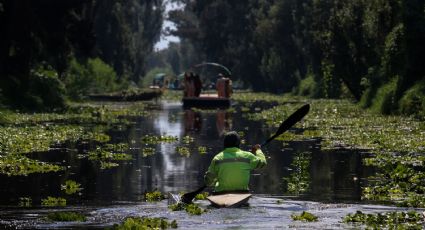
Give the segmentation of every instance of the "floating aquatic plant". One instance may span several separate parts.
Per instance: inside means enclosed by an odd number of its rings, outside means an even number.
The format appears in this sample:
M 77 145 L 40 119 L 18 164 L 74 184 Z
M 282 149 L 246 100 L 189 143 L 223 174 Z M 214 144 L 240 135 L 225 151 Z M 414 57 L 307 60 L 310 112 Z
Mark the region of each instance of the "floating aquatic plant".
M 21 155 L 13 154 L 4 156 L 0 155 L 0 173 L 5 174 L 9 176 L 20 176 L 24 175 L 25 176 L 32 173 L 40 173 L 55 172 L 65 169 L 61 166 L 47 163 L 36 160 L 31 159 Z
M 61 185 L 61 190 L 64 190 L 66 194 L 71 195 L 69 194 L 73 194 L 82 190 L 81 185 L 75 181 L 71 180 L 67 180 L 66 182 L 65 180 L 65 184 Z
M 425 207 L 423 198 L 425 183 L 424 176 L 425 124 L 419 120 L 409 117 L 379 115 L 362 109 L 347 100 L 310 100 L 311 108 L 310 113 L 299 123 L 295 125 L 293 129 L 277 138 L 284 141 L 291 141 L 312 138 L 321 138 L 321 149 L 353 148 L 366 150 L 373 155 L 364 160 L 365 164 L 377 167 L 378 173 L 369 179 L 363 189 L 363 199 L 395 202 L 397 205 L 420 207 Z M 293 112 L 305 102 L 297 98 L 268 96 L 268 95 L 245 94 L 237 96 L 240 101 L 252 103 L 257 100 L 277 103 L 277 105 L 260 111 L 258 113 L 246 114 L 247 119 L 264 121 L 270 127 L 276 128 Z M 401 178 L 405 174 L 410 176 Z M 293 103 L 284 103 L 289 101 Z
M 174 220 L 170 222 L 165 219 L 161 218 L 156 218 L 142 217 L 144 218 L 136 217 L 128 217 L 130 218 L 126 218 L 122 224 L 115 224 L 112 229 L 119 230 L 123 230 L 144 229 L 158 229 L 177 228 L 178 226 L 176 220 Z
M 311 157 L 309 152 L 302 152 L 300 153 L 298 152 L 294 154 L 293 161 L 291 165 L 292 170 L 289 176 L 283 178 L 284 183 L 286 186 L 286 191 L 291 194 L 295 194 L 298 195 L 304 193 L 309 189 L 310 185 L 310 173 L 309 169 L 310 165 Z
M 198 200 L 205 200 L 209 195 L 209 193 L 207 192 L 202 192 L 204 193 L 200 193 L 195 196 L 195 199 Z
M 181 202 L 177 202 L 179 203 L 172 204 L 167 207 L 172 211 L 181 211 L 185 209 L 186 204 Z
M 143 155 L 144 157 L 153 155 L 154 153 L 155 155 L 155 149 L 151 147 L 144 147 L 142 150 Z
M 181 156 L 189 157 L 191 154 L 188 147 L 182 146 L 178 146 L 177 145 L 176 150 Z
M 346 223 L 358 223 L 366 225 L 369 229 L 419 229 L 417 230 L 423 229 L 423 224 L 425 224 L 423 217 L 420 213 L 414 211 L 404 212 L 391 212 L 371 214 L 367 214 L 359 211 L 353 214 L 349 214 L 342 219 Z
M 196 204 L 195 203 L 189 204 L 185 204 L 181 202 L 175 204 L 169 205 L 169 209 L 173 211 L 179 211 L 184 210 L 191 215 L 201 215 L 201 214 L 206 212 L 207 211 L 201 208 Z
M 129 148 L 128 144 L 126 143 L 120 143 L 116 144 L 106 144 L 104 147 L 105 150 L 115 152 L 124 152 L 128 150 Z
M 185 211 L 190 214 L 193 215 L 200 215 L 205 212 L 206 212 L 205 210 L 201 208 L 197 205 L 193 203 L 191 204 L 189 204 L 185 206 Z
M 182 138 L 182 142 L 186 144 L 192 143 L 194 140 L 194 138 L 190 136 L 185 136 Z
M 77 212 L 52 212 L 54 213 L 50 213 L 47 215 L 47 219 L 53 221 L 60 221 L 64 222 L 71 221 L 85 222 L 87 217 L 82 214 Z
M 203 146 L 198 146 L 198 151 L 200 155 L 203 155 L 207 153 L 207 147 Z
M 119 165 L 118 163 L 112 162 L 100 161 L 100 168 L 101 170 L 113 168 L 118 167 Z
M 145 193 L 145 200 L 149 202 L 161 201 L 161 200 L 165 199 L 165 196 L 159 191 L 155 190 L 155 191 Z
M 156 136 L 150 135 L 146 135 L 142 137 L 142 141 L 147 144 L 156 144 L 165 142 L 166 143 L 170 143 L 178 141 L 178 137 L 176 136 L 166 135 Z
M 88 155 L 88 159 L 91 160 L 103 160 L 101 161 L 110 160 L 131 160 L 132 158 L 132 156 L 128 154 L 120 153 L 114 153 L 106 150 L 102 148 L 98 147 L 97 149 L 89 152 Z
M 61 206 L 66 206 L 66 199 L 59 197 L 52 197 L 48 196 L 46 199 L 42 199 L 41 201 L 41 205 L 44 206 L 50 207 Z
M 312 222 L 316 222 L 318 219 L 318 217 L 308 212 L 304 211 L 299 215 L 293 214 L 292 213 L 291 218 L 295 221 L 301 221 Z

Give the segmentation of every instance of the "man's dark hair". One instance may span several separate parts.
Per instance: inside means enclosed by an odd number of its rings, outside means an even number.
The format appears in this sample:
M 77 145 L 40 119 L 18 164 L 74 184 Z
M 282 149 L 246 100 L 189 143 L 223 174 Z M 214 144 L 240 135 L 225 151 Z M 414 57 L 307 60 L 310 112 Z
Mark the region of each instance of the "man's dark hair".
M 233 131 L 229 131 L 231 132 L 227 132 L 224 136 L 224 148 L 237 147 L 239 148 L 240 144 L 240 137 L 237 132 Z

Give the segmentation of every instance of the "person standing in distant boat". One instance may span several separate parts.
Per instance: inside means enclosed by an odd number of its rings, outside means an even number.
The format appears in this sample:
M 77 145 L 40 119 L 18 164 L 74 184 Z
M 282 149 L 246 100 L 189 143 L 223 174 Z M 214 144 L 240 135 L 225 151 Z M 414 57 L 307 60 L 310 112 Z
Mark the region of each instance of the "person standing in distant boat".
M 185 73 L 184 78 L 184 97 L 194 97 L 195 95 L 194 78 L 192 71 L 191 73 Z
M 220 73 L 217 80 L 216 87 L 218 93 L 218 97 L 226 98 L 230 98 L 230 97 L 232 93 L 232 81 L 228 78 L 224 76 L 224 75 Z
M 206 185 L 214 187 L 214 194 L 233 193 L 249 193 L 249 183 L 251 170 L 262 168 L 267 164 L 266 159 L 258 144 L 254 145 L 251 150 L 251 152 L 244 151 L 239 148 L 240 144 L 240 137 L 236 131 L 226 132 L 224 139 L 224 150 L 216 155 L 213 159 L 204 178 Z
M 199 97 L 201 93 L 202 89 L 202 82 L 199 75 L 197 74 L 195 74 L 194 77 L 194 89 L 195 97 Z

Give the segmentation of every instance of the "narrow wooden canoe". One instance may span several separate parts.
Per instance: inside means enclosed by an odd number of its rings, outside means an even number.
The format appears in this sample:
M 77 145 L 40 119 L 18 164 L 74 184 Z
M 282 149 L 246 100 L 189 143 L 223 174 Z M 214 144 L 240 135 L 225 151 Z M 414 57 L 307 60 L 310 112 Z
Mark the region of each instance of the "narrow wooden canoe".
M 213 206 L 221 208 L 223 207 L 228 208 L 232 208 L 239 207 L 247 203 L 252 194 L 246 193 L 242 194 L 230 193 L 228 194 L 216 195 L 208 196 L 207 198 L 211 203 Z

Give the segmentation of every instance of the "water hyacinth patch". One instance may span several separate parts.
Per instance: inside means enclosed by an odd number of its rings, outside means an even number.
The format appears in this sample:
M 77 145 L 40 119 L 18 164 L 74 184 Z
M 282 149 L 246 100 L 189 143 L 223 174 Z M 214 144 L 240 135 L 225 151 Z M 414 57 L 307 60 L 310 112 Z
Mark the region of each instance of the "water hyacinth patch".
M 149 147 L 144 147 L 142 150 L 143 157 L 151 156 L 151 155 L 155 154 L 155 148 Z
M 66 183 L 61 185 L 61 190 L 64 190 L 66 194 L 71 195 L 69 194 L 73 194 L 82 190 L 81 186 L 82 185 L 72 180 L 68 180 L 64 182 Z
M 206 199 L 209 195 L 209 193 L 207 192 L 203 192 L 198 194 L 195 196 L 196 201 L 197 200 L 206 200 Z
M 160 201 L 164 199 L 165 199 L 165 197 L 161 192 L 156 190 L 157 191 L 148 192 L 144 194 L 145 200 L 149 202 L 153 202 Z
M 203 146 L 199 146 L 198 149 L 199 154 L 202 155 L 206 154 L 207 152 L 207 147 Z
M 114 153 L 106 150 L 102 148 L 98 147 L 97 149 L 88 153 L 88 159 L 91 160 L 97 160 L 101 161 L 110 160 L 115 160 L 117 161 L 122 160 L 120 161 L 131 160 L 132 158 L 132 156 L 128 154 L 120 153 Z
M 201 214 L 206 212 L 207 211 L 201 208 L 196 204 L 195 203 L 189 204 L 185 204 L 181 202 L 175 204 L 169 205 L 169 209 L 172 211 L 180 211 L 185 210 L 188 214 L 193 215 L 201 215 Z
M 404 212 L 392 212 L 372 214 L 368 214 L 358 211 L 353 214 L 349 214 L 343 218 L 343 222 L 348 223 L 358 223 L 363 224 L 372 229 L 419 229 L 417 230 L 423 229 L 423 225 L 425 224 L 424 217 L 419 213 L 414 211 Z
M 310 184 L 310 173 L 309 168 L 310 166 L 311 156 L 309 152 L 303 152 L 299 153 L 295 153 L 293 161 L 291 164 L 292 171 L 288 177 L 284 177 L 283 179 L 286 190 L 289 194 L 293 194 L 298 195 L 304 193 L 309 190 Z
M 0 173 L 12 176 L 25 175 L 33 173 L 43 173 L 61 170 L 60 166 L 45 163 L 23 157 L 17 155 L 32 152 L 45 152 L 50 151 L 51 146 L 60 147 L 62 143 L 76 143 L 79 141 L 86 142 L 105 143 L 110 141 L 110 136 L 105 133 L 110 124 L 128 124 L 128 116 L 141 116 L 146 114 L 145 103 L 139 103 L 123 104 L 117 105 L 116 103 L 88 104 L 79 104 L 75 103 L 70 105 L 68 109 L 62 113 L 39 113 L 31 114 L 8 111 L 0 111 L 7 117 L 0 120 Z M 116 152 L 122 152 L 125 147 L 124 145 L 110 146 L 107 144 L 104 149 L 108 150 L 111 146 L 111 151 Z M 129 157 L 124 155 L 116 155 L 117 160 L 129 159 Z
M 181 202 L 177 202 L 179 203 L 172 204 L 167 207 L 172 211 L 181 211 L 185 209 L 186 204 Z
M 32 173 L 39 173 L 56 172 L 64 169 L 64 167 L 57 165 L 47 163 L 36 160 L 31 159 L 21 155 L 14 154 L 12 155 L 8 155 L 4 156 L 0 155 L 0 173 L 10 176 L 25 176 Z
M 126 218 L 122 224 L 115 224 L 113 227 L 114 230 L 123 230 L 144 229 L 158 229 L 177 228 L 178 226 L 176 220 L 169 222 L 165 219 L 161 218 L 156 218 L 142 217 L 144 218 L 136 217 L 128 217 L 130 218 Z
M 182 146 L 178 146 L 177 145 L 176 150 L 181 156 L 187 157 L 190 157 L 191 154 L 188 147 Z
M 66 199 L 59 197 L 52 197 L 48 196 L 46 199 L 42 199 L 41 201 L 41 205 L 43 206 L 50 207 L 62 206 L 66 206 Z
M 104 170 L 107 169 L 118 167 L 119 165 L 118 163 L 112 162 L 100 161 L 100 169 Z
M 150 135 L 146 135 L 142 137 L 142 142 L 146 144 L 151 144 L 166 143 L 170 143 L 178 141 L 178 137 L 176 136 L 166 135 L 156 136 Z
M 295 221 L 299 221 L 314 222 L 318 220 L 318 217 L 308 212 L 304 211 L 299 215 L 293 214 L 292 213 L 291 218 Z
M 51 145 L 60 143 L 66 140 L 77 140 L 79 136 L 84 134 L 84 130 L 80 127 L 72 126 L 68 125 L 64 126 L 52 125 L 33 125 L 35 126 L 16 127 L 10 126 L 4 127 L 0 126 L 0 153 L 4 155 L 7 154 L 18 154 L 33 152 L 39 152 L 48 151 Z
M 190 136 L 185 136 L 182 138 L 182 142 L 186 144 L 190 144 L 190 143 L 194 142 L 194 138 Z
M 310 100 L 311 107 L 310 112 L 302 121 L 298 123 L 290 130 L 276 139 L 284 141 L 304 140 L 314 138 L 321 139 L 321 150 L 344 148 L 360 149 L 370 152 L 372 156 L 364 160 L 365 164 L 379 168 L 378 173 L 369 179 L 363 188 L 363 199 L 395 202 L 397 205 L 417 207 L 425 207 L 423 198 L 425 183 L 424 177 L 425 169 L 424 163 L 425 139 L 425 122 L 410 117 L 392 116 L 386 116 L 363 110 L 347 100 Z M 264 99 L 253 94 L 240 95 L 238 99 L 248 104 L 254 102 L 253 98 L 263 101 L 278 103 L 277 105 L 259 112 L 245 115 L 248 119 L 264 121 L 269 127 L 276 128 L 293 112 L 307 102 L 297 98 L 268 96 L 264 95 Z M 289 101 L 293 103 L 284 103 Z
M 193 203 L 191 204 L 189 204 L 185 206 L 185 211 L 190 214 L 193 215 L 200 215 L 205 212 L 207 211 L 201 208 L 197 205 Z
M 53 221 L 58 221 L 65 222 L 72 221 L 85 222 L 87 218 L 84 215 L 77 212 L 52 212 L 54 213 L 50 213 L 47 215 L 47 219 Z

